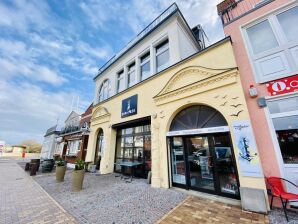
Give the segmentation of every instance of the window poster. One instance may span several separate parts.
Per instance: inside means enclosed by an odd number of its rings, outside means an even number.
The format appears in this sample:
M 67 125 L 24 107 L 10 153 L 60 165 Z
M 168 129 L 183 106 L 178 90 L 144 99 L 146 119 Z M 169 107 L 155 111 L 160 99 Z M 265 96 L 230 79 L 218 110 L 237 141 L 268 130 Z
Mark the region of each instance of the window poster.
M 240 173 L 242 176 L 257 177 L 263 177 L 263 176 L 260 165 L 259 157 L 255 141 L 254 136 L 250 122 L 247 120 L 243 120 L 241 121 L 237 121 L 233 122 L 233 129 L 235 144 L 236 144 L 235 155 L 238 159 L 240 166 Z

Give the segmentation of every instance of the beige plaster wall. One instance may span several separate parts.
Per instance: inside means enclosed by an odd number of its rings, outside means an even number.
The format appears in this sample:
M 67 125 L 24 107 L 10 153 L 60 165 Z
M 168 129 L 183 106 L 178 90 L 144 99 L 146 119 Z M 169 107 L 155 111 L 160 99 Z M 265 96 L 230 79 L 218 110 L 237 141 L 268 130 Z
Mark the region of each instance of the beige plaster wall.
M 103 128 L 105 143 L 105 150 L 100 169 L 102 173 L 108 173 L 113 172 L 115 151 L 116 131 L 111 126 L 115 124 L 148 116 L 151 116 L 152 146 L 152 186 L 157 187 L 169 187 L 169 175 L 168 153 L 166 135 L 172 120 L 176 114 L 184 108 L 196 104 L 203 104 L 211 106 L 221 112 L 231 127 L 232 121 L 249 119 L 249 116 L 241 84 L 230 41 L 227 39 L 216 46 L 210 48 L 204 52 L 197 54 L 191 58 L 140 84 L 95 106 L 93 112 L 91 123 L 91 133 L 89 137 L 89 141 L 86 161 L 93 161 L 97 134 L 99 129 Z M 138 93 L 138 114 L 125 118 L 121 118 L 121 104 L 122 100 Z M 265 189 L 264 179 L 239 176 L 240 184 L 243 187 L 250 187 L 254 188 Z M 240 103 L 242 111 L 238 117 L 232 117 L 231 114 L 238 112 L 228 105 L 231 103 Z M 239 171 L 239 162 L 236 156 L 237 167 Z M 234 150 L 236 146 L 233 138 L 232 138 Z M 225 106 L 221 106 L 226 102 Z

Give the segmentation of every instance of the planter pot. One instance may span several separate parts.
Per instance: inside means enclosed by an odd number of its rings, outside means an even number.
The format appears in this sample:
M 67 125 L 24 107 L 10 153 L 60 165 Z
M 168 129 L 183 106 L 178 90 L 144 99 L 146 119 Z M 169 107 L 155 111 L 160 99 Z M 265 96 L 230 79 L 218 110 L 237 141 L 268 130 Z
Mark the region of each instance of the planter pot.
M 80 191 L 82 188 L 84 177 L 84 175 L 85 171 L 83 170 L 74 170 L 72 174 L 72 190 L 75 191 Z
M 63 182 L 64 180 L 64 178 L 66 170 L 66 166 L 57 166 L 56 169 L 56 181 L 59 182 Z

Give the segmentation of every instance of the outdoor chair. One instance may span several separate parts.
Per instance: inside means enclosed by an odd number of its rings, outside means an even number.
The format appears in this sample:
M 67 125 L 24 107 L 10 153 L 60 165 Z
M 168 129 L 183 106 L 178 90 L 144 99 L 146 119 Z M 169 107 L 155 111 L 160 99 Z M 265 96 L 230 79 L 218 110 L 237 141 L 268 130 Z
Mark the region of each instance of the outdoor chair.
M 287 206 L 288 202 L 298 202 L 298 194 L 296 194 L 285 191 L 284 185 L 286 182 L 292 185 L 297 188 L 298 188 L 298 186 L 293 183 L 290 181 L 283 178 L 275 177 L 269 177 L 267 178 L 266 178 L 268 185 L 269 185 L 272 197 L 271 200 L 270 207 L 272 210 L 272 206 L 274 197 L 276 197 L 280 198 L 285 216 L 287 221 L 289 221 L 288 219 L 287 210 Z

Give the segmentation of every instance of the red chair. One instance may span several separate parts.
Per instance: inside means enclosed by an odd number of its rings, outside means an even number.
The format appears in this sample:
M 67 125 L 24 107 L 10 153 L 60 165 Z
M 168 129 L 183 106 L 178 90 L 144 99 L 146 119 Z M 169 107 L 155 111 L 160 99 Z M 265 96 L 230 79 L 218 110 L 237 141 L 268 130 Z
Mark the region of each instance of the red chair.
M 276 197 L 280 198 L 287 221 L 289 221 L 288 219 L 286 207 L 287 207 L 288 202 L 293 202 L 298 201 L 298 194 L 290 193 L 285 191 L 283 183 L 283 181 L 289 183 L 297 188 L 298 188 L 298 186 L 293 183 L 290 181 L 283 178 L 275 177 L 269 177 L 265 179 L 267 180 L 267 182 L 270 187 L 272 197 L 271 200 L 270 207 L 272 210 L 272 206 L 274 197 Z

